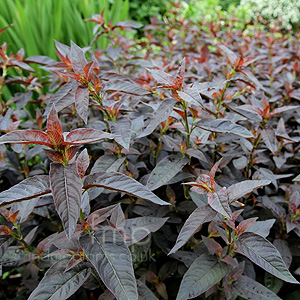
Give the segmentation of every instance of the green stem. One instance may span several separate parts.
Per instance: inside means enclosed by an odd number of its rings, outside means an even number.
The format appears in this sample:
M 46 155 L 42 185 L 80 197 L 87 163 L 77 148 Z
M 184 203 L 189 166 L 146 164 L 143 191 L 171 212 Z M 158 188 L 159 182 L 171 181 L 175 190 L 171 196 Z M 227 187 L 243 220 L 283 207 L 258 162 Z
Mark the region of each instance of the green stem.
M 249 159 L 249 163 L 248 163 L 246 171 L 247 175 L 247 178 L 251 177 L 250 176 L 250 172 L 253 165 L 254 153 L 258 146 L 261 139 L 261 134 L 259 133 L 257 137 L 254 141 L 253 143 L 253 147 L 251 151 Z
M 80 210 L 80 215 L 79 216 L 80 220 L 85 221 L 85 220 L 81 207 Z
M 220 98 L 217 104 L 216 117 L 217 119 L 219 116 L 219 114 L 222 108 L 224 100 L 225 93 L 228 88 L 229 87 L 231 82 L 229 81 L 227 81 L 223 90 Z M 230 73 L 229 79 L 230 78 L 236 73 L 235 68 L 233 68 Z
M 27 251 L 24 252 L 28 252 L 26 253 L 31 252 L 32 252 L 32 249 L 31 248 L 24 239 L 22 235 L 20 226 L 18 224 L 14 223 L 14 225 L 18 232 L 18 235 L 14 236 L 19 242 L 21 242 L 26 249 Z
M 184 123 L 185 130 L 187 134 L 186 148 L 189 149 L 190 147 L 190 136 L 192 131 L 191 131 L 189 127 L 188 120 L 187 115 L 188 117 L 187 110 L 187 102 L 184 101 L 182 104 L 182 105 L 184 112 L 185 116 Z

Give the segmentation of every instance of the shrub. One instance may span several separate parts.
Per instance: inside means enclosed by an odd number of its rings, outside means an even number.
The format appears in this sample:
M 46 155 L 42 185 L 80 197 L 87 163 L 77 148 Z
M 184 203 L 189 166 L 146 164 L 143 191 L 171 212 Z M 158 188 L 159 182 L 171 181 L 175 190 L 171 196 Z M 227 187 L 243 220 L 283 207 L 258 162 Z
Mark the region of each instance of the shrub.
M 282 22 L 283 27 L 287 29 L 291 29 L 293 24 L 298 23 L 300 19 L 300 3 L 296 0 L 274 0 L 270 1 L 254 0 L 249 1 L 247 0 L 241 0 L 240 5 L 242 7 L 246 7 L 248 13 L 247 17 L 251 20 L 255 20 L 260 15 L 267 20 L 271 21 L 278 20 Z
M 134 30 L 141 25 L 127 21 L 107 25 L 100 14 L 89 19 L 96 23 L 94 43 L 101 36 L 107 36 L 112 42 L 108 49 L 95 51 L 83 49 L 73 42 L 70 46 L 56 42 L 58 61 L 38 56 L 24 58 L 23 53 L 8 55 L 3 44 L 0 49 L 2 74 L 0 87 L 16 84 L 24 91 L 5 102 L 1 97 L 0 141 L 1 175 L 0 212 L 2 216 L 0 231 L 0 250 L 3 276 L 1 293 L 10 298 L 47 299 L 51 298 L 67 299 L 73 295 L 74 299 L 158 299 L 261 299 L 298 298 L 300 217 L 299 200 L 299 55 L 299 34 L 283 34 L 275 29 L 270 32 L 257 31 L 246 33 L 236 30 L 234 18 L 223 25 L 219 22 L 192 22 L 175 15 L 162 22 L 155 19 L 144 28 L 145 35 L 142 41 L 131 40 L 119 30 Z M 30 66 L 34 62 L 52 73 L 48 78 L 51 90 L 45 94 L 40 90 L 40 83 Z M 17 69 L 18 75 L 8 77 L 6 69 Z
M 158 16 L 161 20 L 167 10 L 167 5 L 169 1 L 170 0 L 133 0 L 129 2 L 129 13 L 130 19 L 140 22 L 145 25 L 149 23 L 151 18 Z

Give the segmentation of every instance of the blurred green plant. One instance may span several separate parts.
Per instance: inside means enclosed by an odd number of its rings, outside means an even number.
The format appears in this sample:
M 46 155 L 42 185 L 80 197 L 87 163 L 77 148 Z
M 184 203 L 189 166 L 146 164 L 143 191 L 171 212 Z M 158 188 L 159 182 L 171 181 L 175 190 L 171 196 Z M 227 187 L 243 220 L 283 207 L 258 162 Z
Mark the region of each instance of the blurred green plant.
M 219 4 L 222 8 L 222 9 L 226 11 L 227 10 L 231 7 L 233 6 L 235 7 L 239 5 L 241 1 L 239 0 L 221 0 L 219 3 Z
M 0 45 L 5 41 L 8 45 L 8 50 L 15 53 L 21 48 L 25 49 L 25 56 L 38 55 L 45 55 L 56 59 L 54 39 L 62 43 L 69 44 L 71 40 L 81 47 L 88 45 L 93 40 L 93 28 L 94 24 L 83 20 L 89 18 L 94 14 L 100 14 L 104 8 L 104 18 L 106 21 L 110 20 L 114 23 L 128 19 L 129 5 L 129 0 L 26 0 L 1 0 L 0 7 L 1 12 L 0 19 L 0 29 L 12 23 L 14 24 L 13 28 L 6 30 L 0 37 Z M 94 47 L 102 48 L 106 48 L 108 41 L 103 37 L 98 40 Z
M 247 16 L 248 10 L 248 6 L 240 6 L 240 0 L 185 0 L 178 2 L 177 11 L 180 14 L 181 18 L 191 19 L 192 21 L 197 22 L 204 20 L 207 22 L 215 21 L 213 22 L 220 22 L 224 24 L 228 22 L 234 14 L 235 20 L 235 28 L 245 29 L 248 24 L 248 20 Z M 169 1 L 169 6 L 172 6 Z M 167 16 L 169 13 L 167 11 Z
M 183 9 L 182 11 L 182 15 L 189 19 L 189 18 L 195 21 L 199 20 L 199 19 L 204 17 L 208 21 L 217 19 L 218 12 L 219 13 L 221 13 L 222 9 L 221 5 L 219 0 L 191 0 L 189 1 L 184 1 L 180 2 L 181 5 Z
M 130 19 L 132 19 L 136 21 L 146 25 L 146 24 L 150 23 L 150 19 L 155 16 L 158 16 L 159 19 L 162 19 L 163 15 L 166 13 L 169 1 L 170 0 L 130 0 L 129 5 L 129 15 Z

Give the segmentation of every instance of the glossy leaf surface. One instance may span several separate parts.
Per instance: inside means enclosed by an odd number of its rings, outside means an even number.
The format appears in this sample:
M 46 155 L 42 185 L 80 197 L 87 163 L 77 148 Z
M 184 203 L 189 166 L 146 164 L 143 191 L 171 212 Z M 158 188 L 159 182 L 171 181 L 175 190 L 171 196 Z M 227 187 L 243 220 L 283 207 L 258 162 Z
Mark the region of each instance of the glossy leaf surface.
M 280 298 L 274 293 L 258 282 L 248 277 L 242 275 L 234 284 L 234 288 L 237 292 L 238 295 L 246 299 L 257 300 L 269 299 L 270 300 L 278 300 L 282 299 Z
M 0 193 L 0 207 L 6 206 L 15 202 L 21 202 L 19 201 L 29 200 L 37 197 L 42 196 L 51 192 L 50 188 L 49 177 L 46 175 L 38 175 L 25 179 L 19 183 L 11 187 L 11 188 Z
M 141 217 L 129 219 L 126 220 L 125 225 L 123 231 L 125 235 L 125 240 L 127 245 L 129 246 L 140 241 L 151 233 L 156 231 L 164 225 L 164 224 L 168 219 L 169 218 L 164 218 L 152 217 L 148 216 L 150 217 Z
M 299 283 L 292 275 L 287 268 L 279 252 L 274 245 L 264 238 L 256 234 L 249 232 L 242 234 L 236 241 L 236 245 L 239 251 L 243 254 L 249 259 L 253 262 L 273 275 L 285 281 L 292 283 Z
M 91 235 L 86 235 L 80 238 L 80 244 L 85 254 L 93 265 L 102 280 L 106 286 L 115 296 L 119 300 L 134 300 L 138 298 L 136 282 L 132 265 L 132 260 L 130 252 L 127 246 L 119 232 L 112 228 L 107 226 L 101 228 Z
M 169 205 L 169 203 L 163 201 L 148 189 L 148 188 L 132 178 L 120 173 L 114 172 L 100 172 L 88 175 L 84 181 L 84 188 L 101 187 L 112 190 L 123 192 L 133 196 L 147 200 L 160 205 Z
M 51 163 L 50 168 L 50 174 L 49 172 L 52 193 L 56 210 L 59 215 L 61 220 L 63 224 L 64 229 L 68 238 L 70 238 L 74 232 L 77 221 L 79 216 L 81 203 L 82 185 L 81 178 L 78 173 L 76 164 L 70 164 L 65 166 L 57 163 Z
M 267 185 L 271 183 L 271 181 L 267 180 L 247 180 L 231 185 L 227 190 L 229 200 L 229 204 L 235 201 L 249 193 L 250 193 L 254 190 Z
M 154 190 L 165 184 L 171 179 L 180 171 L 182 170 L 183 166 L 187 164 L 189 161 L 189 159 L 178 155 L 179 156 L 170 156 L 166 157 L 159 162 L 152 171 L 147 182 L 147 186 L 150 190 Z
M 169 253 L 170 254 L 174 253 L 186 243 L 197 230 L 203 223 L 209 222 L 218 214 L 207 205 L 201 207 L 196 209 L 189 217 L 186 221 L 181 230 L 177 238 L 175 246 L 173 247 Z
M 253 137 L 252 133 L 250 133 L 247 129 L 240 125 L 236 124 L 229 120 L 223 119 L 218 119 L 214 120 L 208 119 L 202 119 L 196 123 L 197 126 L 205 130 L 213 132 L 224 133 L 231 133 L 242 137 L 249 138 Z
M 179 291 L 176 300 L 184 300 L 194 298 L 200 295 L 206 291 L 215 284 L 219 282 L 226 274 L 228 268 L 226 264 L 218 261 L 214 256 L 203 254 L 195 260 L 188 270 L 185 274 L 180 285 Z
M 58 265 L 62 263 L 59 261 L 51 267 L 46 273 L 35 290 L 31 294 L 28 300 L 62 300 L 67 299 L 74 294 L 87 279 L 90 274 L 91 269 L 85 268 L 80 268 L 76 267 L 66 272 L 64 272 L 65 267 L 56 269 Z

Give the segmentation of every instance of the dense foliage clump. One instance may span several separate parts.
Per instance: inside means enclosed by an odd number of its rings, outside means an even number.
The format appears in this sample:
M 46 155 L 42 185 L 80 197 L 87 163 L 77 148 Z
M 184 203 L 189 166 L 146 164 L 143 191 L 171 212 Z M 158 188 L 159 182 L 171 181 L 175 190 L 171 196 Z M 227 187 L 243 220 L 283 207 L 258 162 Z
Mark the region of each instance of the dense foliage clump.
M 2 271 L 1 296 L 12 299 L 66 299 L 70 297 L 86 299 L 193 299 L 294 299 L 298 298 L 300 217 L 299 152 L 300 95 L 299 34 L 282 33 L 281 28 L 275 27 L 270 31 L 240 30 L 236 18 L 193 22 L 177 17 L 179 4 L 175 4 L 171 16 L 163 22 L 153 18 L 150 24 L 144 27 L 144 36 L 138 40 L 129 39 L 124 32 L 137 30 L 142 25 L 129 21 L 106 24 L 102 13 L 87 20 L 95 23 L 94 38 L 85 49 L 72 42 L 70 46 L 55 41 L 58 59 L 54 60 L 44 56 L 26 57 L 22 50 L 15 54 L 8 54 L 5 43 L 0 48 L 1 63 L 0 92 L 0 122 L 1 138 L 0 248 Z M 92 51 L 91 46 L 103 35 L 111 42 L 105 50 Z M 41 65 L 50 75 L 40 81 L 30 64 Z M 9 99 L 2 97 L 4 87 L 12 90 L 18 86 L 19 92 Z

